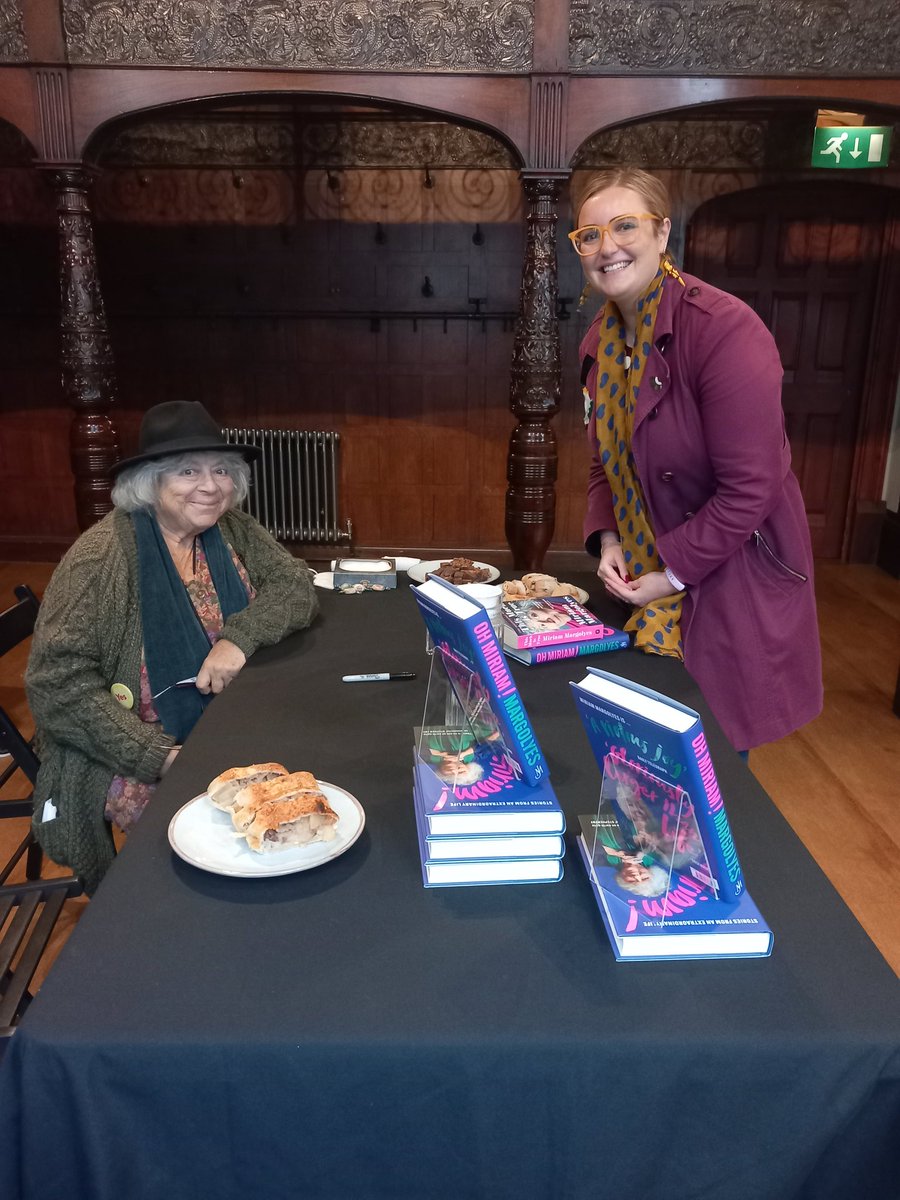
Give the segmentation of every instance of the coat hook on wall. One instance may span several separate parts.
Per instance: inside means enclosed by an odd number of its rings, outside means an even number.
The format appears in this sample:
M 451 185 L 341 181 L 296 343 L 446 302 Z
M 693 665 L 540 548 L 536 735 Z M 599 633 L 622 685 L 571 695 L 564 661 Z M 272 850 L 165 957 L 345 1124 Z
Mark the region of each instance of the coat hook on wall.
M 481 229 L 480 224 L 476 224 L 475 231 L 472 237 L 472 242 L 477 246 L 483 245 L 485 240 L 484 235 Z
M 233 186 L 237 189 L 241 189 L 244 185 L 244 177 L 238 173 L 234 173 L 232 179 Z
M 326 174 L 327 185 L 330 191 L 338 191 L 340 188 L 340 180 L 337 174 L 327 169 Z
M 421 293 L 424 297 L 429 298 L 433 297 L 435 293 L 430 278 L 426 275 L 421 289 Z
M 426 164 L 424 171 L 423 187 L 427 189 L 432 189 L 434 186 L 434 182 L 430 174 L 429 168 Z
M 381 223 L 377 222 L 375 229 L 374 240 L 376 244 L 381 245 L 385 244 L 387 240 L 387 236 Z
M 146 174 L 142 174 L 138 176 L 138 182 L 141 187 L 148 187 L 150 183 L 150 177 Z

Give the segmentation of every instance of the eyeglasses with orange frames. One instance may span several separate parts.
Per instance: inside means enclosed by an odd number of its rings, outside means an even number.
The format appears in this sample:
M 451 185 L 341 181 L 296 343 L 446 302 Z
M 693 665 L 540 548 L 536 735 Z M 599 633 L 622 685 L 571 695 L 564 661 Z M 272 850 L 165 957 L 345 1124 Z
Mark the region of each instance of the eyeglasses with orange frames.
M 575 250 L 581 256 L 587 256 L 597 252 L 601 247 L 604 235 L 608 233 L 612 241 L 619 247 L 626 247 L 632 244 L 638 237 L 642 220 L 653 220 L 658 221 L 663 219 L 659 214 L 646 213 L 624 214 L 616 217 L 604 225 L 586 225 L 571 232 L 567 235 Z

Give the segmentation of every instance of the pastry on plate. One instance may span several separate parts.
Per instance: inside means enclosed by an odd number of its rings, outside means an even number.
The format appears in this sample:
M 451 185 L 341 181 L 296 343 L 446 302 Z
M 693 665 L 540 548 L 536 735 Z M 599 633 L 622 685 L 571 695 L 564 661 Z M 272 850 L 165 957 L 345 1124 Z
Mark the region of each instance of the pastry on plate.
M 256 812 L 244 834 L 249 848 L 258 853 L 262 853 L 319 842 L 332 841 L 336 835 L 335 827 L 339 818 L 323 795 L 316 791 L 302 791 L 292 796 L 266 801 Z
M 303 792 L 313 792 L 318 794 L 318 782 L 309 771 L 298 771 L 273 778 L 265 782 L 253 783 L 241 789 L 235 798 L 231 809 L 233 826 L 242 834 L 246 831 L 259 808 L 268 801 L 284 799 Z
M 248 785 L 265 782 L 288 774 L 286 767 L 279 763 L 263 763 L 240 767 L 234 767 L 222 773 L 210 782 L 207 788 L 207 793 L 211 801 L 216 807 L 225 811 L 231 811 L 238 793 Z

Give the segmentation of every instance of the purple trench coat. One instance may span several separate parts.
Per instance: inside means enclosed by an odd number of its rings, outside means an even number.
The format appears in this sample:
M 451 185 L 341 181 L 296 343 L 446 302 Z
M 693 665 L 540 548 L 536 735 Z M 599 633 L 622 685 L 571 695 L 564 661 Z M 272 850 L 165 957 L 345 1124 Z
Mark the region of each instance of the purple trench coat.
M 819 714 L 822 704 L 821 666 L 809 531 L 799 485 L 792 471 L 781 403 L 782 368 L 773 338 L 756 314 L 743 302 L 687 274 L 684 289 L 670 279 L 665 286 L 635 412 L 632 449 L 662 560 L 687 587 L 681 620 L 685 662 L 734 747 L 743 750 L 785 736 Z M 594 419 L 587 426 L 592 455 L 584 533 L 587 551 L 599 557 L 599 531 L 616 528 L 610 490 L 599 460 Z M 596 361 L 600 332 L 597 318 L 581 343 L 582 372 L 592 397 L 596 395 Z

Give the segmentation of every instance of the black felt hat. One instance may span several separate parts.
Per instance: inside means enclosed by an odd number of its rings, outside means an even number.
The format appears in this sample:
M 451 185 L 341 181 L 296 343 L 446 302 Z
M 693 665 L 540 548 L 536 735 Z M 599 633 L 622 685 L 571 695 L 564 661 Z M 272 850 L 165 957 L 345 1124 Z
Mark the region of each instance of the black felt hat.
M 190 452 L 210 452 L 225 450 L 240 453 L 248 462 L 258 456 L 259 448 L 247 444 L 226 442 L 219 425 L 200 402 L 182 401 L 169 401 L 157 405 L 146 411 L 141 424 L 137 454 L 119 461 L 110 468 L 110 475 L 115 476 L 124 468 L 143 462 Z

